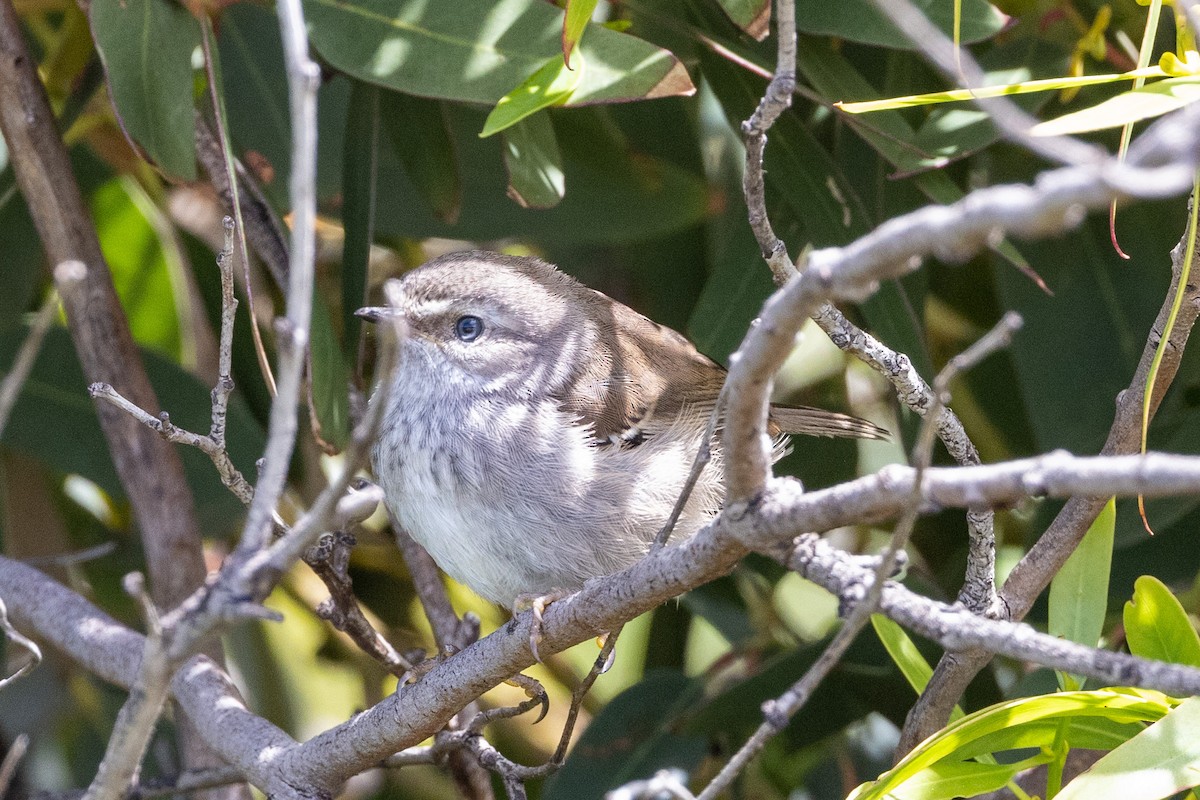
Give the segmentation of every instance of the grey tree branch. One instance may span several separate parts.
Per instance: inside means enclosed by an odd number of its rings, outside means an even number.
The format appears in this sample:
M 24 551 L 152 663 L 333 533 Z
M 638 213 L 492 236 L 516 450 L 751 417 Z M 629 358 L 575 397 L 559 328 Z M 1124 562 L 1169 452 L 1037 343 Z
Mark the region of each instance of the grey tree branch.
M 885 580 L 894 573 L 900 557 L 910 538 L 921 510 L 924 477 L 931 464 L 938 420 L 948 398 L 947 387 L 956 375 L 977 363 L 993 351 L 1009 344 L 1012 334 L 1020 325 L 1020 318 L 1010 312 L 987 334 L 964 352 L 951 359 L 935 380 L 934 403 L 923 420 L 913 454 L 914 474 L 911 494 L 889 541 L 879 558 L 863 598 L 851 608 L 841 627 L 814 664 L 782 695 L 763 704 L 764 720 L 699 796 L 697 800 L 714 800 L 725 791 L 771 738 L 779 734 L 807 702 L 820 683 L 839 662 L 880 604 Z
M 68 327 L 85 376 L 89 382 L 106 381 L 140 407 L 154 411 L 159 407 L 121 308 L 89 214 L 82 197 L 33 58 L 26 45 L 11 0 L 0 0 L 0 126 L 15 175 L 51 264 L 72 262 L 83 269 L 55 270 L 55 280 L 66 310 Z M 170 444 L 114 408 L 99 403 L 97 410 L 100 424 L 122 484 L 130 500 L 142 539 L 154 602 L 165 609 L 176 606 L 204 582 L 205 570 L 193 499 L 179 457 Z M 179 737 L 185 767 L 207 765 L 208 755 L 198 751 L 185 723 Z M 220 660 L 220 643 L 209 642 L 209 652 Z
M 471 699 L 533 663 L 528 644 L 530 618 L 524 614 L 512 632 L 503 629 L 438 664 L 417 683 L 400 686 L 396 693 L 344 723 L 299 745 L 240 706 L 227 681 L 209 661 L 194 658 L 173 678 L 172 691 L 207 740 L 258 787 L 287 796 L 327 796 L 349 777 L 430 736 Z M 796 533 L 899 513 L 910 504 L 915 478 L 913 469 L 899 467 L 843 487 L 805 493 L 790 479 L 771 480 L 756 508 L 727 511 L 693 539 L 659 551 L 619 574 L 589 582 L 581 592 L 549 606 L 543 622 L 543 645 L 556 651 L 589 638 L 729 570 L 746 553 L 742 540 L 769 554 L 787 554 Z M 1079 495 L 1200 493 L 1200 457 L 1165 455 L 1082 458 L 1061 454 L 972 468 L 931 468 L 924 473 L 921 508 L 1017 502 L 1028 494 Z M 881 609 L 895 620 L 950 649 L 986 647 L 998 653 L 1112 681 L 1132 682 L 1173 693 L 1200 693 L 1200 670 L 1154 663 L 1061 642 L 1022 625 L 982 619 L 962 609 L 935 603 L 890 582 L 884 586 Z M 122 685 L 131 673 L 144 638 L 107 619 L 82 598 L 23 565 L 0 558 L 0 595 L 8 598 L 15 622 L 32 628 L 105 679 Z M 848 607 L 865 596 L 874 569 L 820 542 L 801 539 L 787 563 L 844 598 Z M 875 503 L 873 493 L 888 499 Z
M 36 70 L 36 62 L 27 49 L 11 0 L 0 1 L 0 129 L 7 144 L 14 173 L 51 263 L 73 262 L 84 266 L 67 272 L 73 279 L 59 286 L 75 348 L 88 381 L 107 381 L 142 408 L 157 409 L 158 405 L 113 286 L 110 274 Z M 130 498 L 146 549 L 153 598 L 162 607 L 173 607 L 202 583 L 205 574 L 193 503 L 178 455 L 168 444 L 123 413 L 101 406 L 97 413 L 122 484 Z
M 727 496 L 731 502 L 753 501 L 770 475 L 771 457 L 765 422 L 773 379 L 804 319 L 827 300 L 857 300 L 871 292 L 878 281 L 907 274 L 918 268 L 923 257 L 933 255 L 951 264 L 966 259 L 1005 232 L 1024 237 L 1042 237 L 1069 229 L 1081 223 L 1087 208 L 1104 208 L 1124 191 L 1140 197 L 1177 195 L 1189 188 L 1197 159 L 1195 137 L 1184 130 L 1200 113 L 1194 107 L 1154 124 L 1131 148 L 1127 165 L 1114 162 L 1061 169 L 1042 174 L 1033 186 L 999 186 L 979 190 L 950 207 L 928 207 L 891 220 L 846 247 L 827 248 L 810 253 L 807 270 L 793 278 L 766 303 L 759 325 L 752 329 L 730 363 L 729 419 L 725 431 Z
M 785 244 L 775 235 L 766 212 L 763 161 L 767 132 L 778 116 L 790 106 L 795 86 L 796 43 L 794 0 L 777 0 L 776 16 L 778 28 L 777 65 L 768 87 L 754 115 L 742 125 L 746 151 L 743 185 L 750 226 L 778 286 L 783 286 L 797 271 L 790 258 Z M 821 303 L 811 317 L 839 348 L 854 355 L 880 373 L 892 383 L 901 402 L 924 418 L 933 404 L 933 393 L 906 356 L 895 352 L 853 324 L 830 303 Z M 967 571 L 960 598 L 967 606 L 983 613 L 996 614 L 994 518 L 991 510 L 968 510 L 969 553 Z M 942 407 L 936 415 L 936 430 L 947 449 L 960 465 L 980 464 L 979 455 L 958 418 L 950 409 Z M 702 466 L 705 459 L 699 459 L 693 474 Z M 685 499 L 691 490 L 682 493 L 680 506 Z
M 147 634 L 144 638 L 141 659 L 137 675 L 119 712 L 97 772 L 84 796 L 84 800 L 122 800 L 135 782 L 158 718 L 168 698 L 171 665 L 163 645 L 163 634 L 156 609 L 145 591 L 144 579 L 139 573 L 130 573 L 125 580 L 125 589 L 139 600 L 147 627 Z
M 1021 620 L 1081 540 L 1107 500 L 1103 497 L 1073 497 L 1067 502 L 1041 537 L 1010 573 L 999 598 L 1004 619 Z M 968 652 L 947 652 L 939 662 L 928 686 L 910 711 L 897 750 L 902 755 L 946 724 L 951 710 L 970 682 L 992 658 L 985 649 Z M 1141 410 L 1146 382 L 1154 354 L 1164 333 L 1179 284 L 1187 242 L 1186 233 L 1172 252 L 1172 281 L 1149 335 L 1130 385 L 1118 395 L 1116 413 L 1101 455 L 1136 453 L 1140 447 Z M 1184 296 L 1174 326 L 1167 334 L 1169 343 L 1159 368 L 1158 379 L 1151 396 L 1150 419 L 1173 381 L 1192 330 L 1200 311 L 1200 284 L 1194 281 L 1183 287 Z M 1192 275 L 1200 274 L 1200 263 L 1192 263 Z
M 277 4 L 288 77 L 293 141 L 290 181 L 292 226 L 287 295 L 287 316 L 279 321 L 277 332 L 279 351 L 276 400 L 272 403 L 267 442 L 255 495 L 234 559 L 243 560 L 262 550 L 269 538 L 273 513 L 283 489 L 298 426 L 298 409 L 312 307 L 314 262 L 315 258 L 316 94 L 319 82 L 319 67 L 309 59 L 303 15 L 298 0 L 283 0 Z

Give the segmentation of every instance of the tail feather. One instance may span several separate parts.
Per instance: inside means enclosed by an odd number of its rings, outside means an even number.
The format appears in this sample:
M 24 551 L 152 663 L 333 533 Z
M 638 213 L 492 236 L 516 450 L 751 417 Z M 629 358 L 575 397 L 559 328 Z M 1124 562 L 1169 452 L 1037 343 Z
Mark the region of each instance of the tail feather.
M 804 406 L 794 407 L 772 406 L 770 419 L 778 428 L 778 432 L 788 434 L 800 434 L 814 436 L 855 438 L 885 440 L 889 438 L 889 432 L 866 420 L 855 416 Z

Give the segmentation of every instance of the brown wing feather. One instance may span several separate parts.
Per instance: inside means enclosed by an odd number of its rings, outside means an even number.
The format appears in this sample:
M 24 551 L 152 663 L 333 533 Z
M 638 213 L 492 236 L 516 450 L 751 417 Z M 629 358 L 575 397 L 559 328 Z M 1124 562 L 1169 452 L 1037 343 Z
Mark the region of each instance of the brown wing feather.
M 601 320 L 596 334 L 604 346 L 583 356 L 582 369 L 562 399 L 562 406 L 592 426 L 597 439 L 603 442 L 635 442 L 671 424 L 685 409 L 707 413 L 712 409 L 727 374 L 724 368 L 699 352 L 682 334 L 649 319 L 605 295 L 579 285 L 586 296 L 579 298 L 599 312 L 587 318 Z M 849 415 L 814 408 L 772 406 L 769 433 L 880 439 L 887 438 L 887 432 L 866 420 Z M 624 335 L 618 339 L 614 331 L 622 330 Z
M 778 426 L 779 432 L 791 434 L 801 434 L 813 436 L 859 438 L 880 440 L 890 438 L 887 431 L 864 419 L 855 416 L 809 407 L 772 406 L 770 420 Z
M 583 369 L 562 399 L 562 406 L 591 425 L 599 441 L 631 441 L 652 433 L 670 423 L 686 408 L 710 410 L 726 376 L 723 368 L 697 351 L 685 337 L 670 328 L 657 324 L 626 306 L 592 290 L 581 288 L 588 296 L 580 299 L 594 307 L 598 313 L 587 318 L 598 320 L 596 333 L 602 344 L 593 353 L 583 354 Z M 623 334 L 618 340 L 615 330 L 621 330 Z

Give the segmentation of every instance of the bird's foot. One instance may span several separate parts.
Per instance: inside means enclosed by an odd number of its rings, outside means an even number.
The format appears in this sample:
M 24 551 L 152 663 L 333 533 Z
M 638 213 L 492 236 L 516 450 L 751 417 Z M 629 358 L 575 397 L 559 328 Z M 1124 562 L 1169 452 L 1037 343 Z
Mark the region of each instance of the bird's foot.
M 555 588 L 544 594 L 530 593 L 523 593 L 517 596 L 513 603 L 512 610 L 515 625 L 517 615 L 525 610 L 532 610 L 532 623 L 529 642 L 531 652 L 536 661 L 542 662 L 539 652 L 539 645 L 542 639 L 543 614 L 546 608 L 552 603 L 563 599 L 572 594 L 570 590 Z

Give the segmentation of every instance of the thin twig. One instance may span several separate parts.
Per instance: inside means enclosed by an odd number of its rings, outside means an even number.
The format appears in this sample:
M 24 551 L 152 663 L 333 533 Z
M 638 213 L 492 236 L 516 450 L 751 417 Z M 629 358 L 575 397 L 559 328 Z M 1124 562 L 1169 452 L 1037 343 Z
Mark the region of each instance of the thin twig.
M 794 271 L 786 246 L 775 234 L 766 211 L 763 157 L 767 141 L 767 133 L 776 120 L 791 104 L 796 78 L 796 37 L 794 0 L 776 0 L 777 42 L 777 55 L 775 72 L 758 106 L 752 116 L 742 124 L 742 132 L 746 151 L 743 190 L 747 202 L 749 222 L 763 256 L 767 261 L 777 282 L 781 282 Z
M 29 332 L 17 353 L 11 368 L 0 383 L 0 438 L 2 438 L 17 398 L 35 363 L 45 337 L 57 313 L 59 306 L 59 296 L 56 289 L 51 289 L 31 324 Z
M 968 84 L 965 88 L 980 87 L 986 83 L 986 75 L 966 49 L 955 45 L 949 37 L 929 21 L 924 13 L 907 0 L 871 0 L 875 7 L 883 14 L 955 85 L 964 81 Z M 1052 162 L 1067 165 L 1098 164 L 1108 156 L 1100 147 L 1063 136 L 1051 137 L 1037 137 L 1029 135 L 1029 129 L 1039 121 L 1007 97 L 998 97 L 987 99 L 976 98 L 973 102 L 988 114 L 989 118 L 1008 139 Z
M 28 749 L 29 741 L 29 735 L 22 733 L 16 736 L 13 741 L 0 764 L 0 797 L 8 797 L 8 791 L 16 774 L 17 768 Z
M 768 741 L 784 729 L 789 721 L 806 703 L 819 684 L 840 661 L 845 652 L 879 607 L 885 582 L 895 569 L 898 557 L 906 545 L 923 507 L 922 492 L 924 475 L 931 463 L 939 408 L 935 407 L 922 423 L 912 458 L 916 472 L 909 501 L 866 587 L 864 596 L 854 605 L 842 626 L 818 659 L 799 681 L 781 696 L 764 704 L 764 721 L 698 797 L 698 800 L 714 800 L 761 750 Z M 965 351 L 951 360 L 935 380 L 935 405 L 944 404 L 946 387 L 956 374 L 1008 342 L 1014 329 L 1021 321 L 1014 313 L 1005 316 L 994 329 Z
M 173 666 L 167 654 L 158 612 L 145 590 L 144 579 L 138 572 L 126 576 L 125 589 L 138 600 L 142 609 L 147 629 L 139 672 L 126 700 L 119 712 L 103 758 L 92 782 L 84 796 L 84 800 L 123 800 L 136 778 L 159 716 L 167 699 Z
M 353 587 L 348 571 L 350 551 L 355 543 L 353 536 L 341 530 L 322 535 L 317 544 L 304 553 L 303 559 L 331 592 L 331 597 L 317 608 L 317 615 L 351 637 L 356 644 L 381 664 L 393 675 L 402 680 L 413 667 L 367 620 L 353 593 Z
M 1179 285 L 1187 243 L 1186 231 L 1172 252 L 1172 281 L 1149 335 L 1130 385 L 1117 395 L 1117 409 L 1101 454 L 1136 453 L 1140 447 L 1140 425 L 1145 385 L 1154 355 L 1162 336 L 1169 338 L 1151 401 L 1151 418 L 1175 377 L 1192 329 L 1200 313 L 1200 284 Z M 1013 569 L 998 596 L 997 606 L 1004 619 L 1022 619 L 1085 534 L 1106 501 L 1108 495 L 1075 496 L 1068 500 L 1047 529 Z M 909 713 L 898 746 L 898 754 L 902 755 L 946 724 L 953 707 L 970 682 L 991 659 L 991 654 L 982 649 L 969 652 L 947 652 L 942 656 L 927 687 Z M 1182 288 L 1185 296 L 1173 329 L 1166 330 L 1175 294 Z
M 238 262 L 242 268 L 250 311 L 249 316 L 251 332 L 261 373 L 272 398 L 276 392 L 276 386 L 254 311 L 253 292 L 239 184 L 232 147 L 226 124 L 224 98 L 215 68 L 212 22 L 205 16 L 201 21 L 202 44 L 209 95 L 216 127 L 216 138 L 219 143 L 225 178 L 228 186 L 233 223 L 232 233 L 236 241 Z M 222 271 L 223 308 L 222 329 L 226 328 L 224 314 L 229 312 L 225 300 L 224 265 Z M 226 249 L 230 251 L 230 229 L 226 224 Z M 216 400 L 214 396 L 214 422 L 215 426 Z M 222 373 L 228 375 L 228 369 Z
M 689 473 L 677 498 L 671 513 L 651 544 L 650 552 L 654 552 L 666 545 L 674 528 L 682 514 L 700 476 L 711 460 L 712 452 L 719 428 L 721 418 L 724 413 L 727 392 L 726 385 L 722 386 L 708 419 L 699 450 L 693 460 Z
M 281 0 L 276 5 L 281 28 L 291 110 L 292 150 L 290 184 L 292 227 L 286 317 L 277 322 L 279 363 L 277 373 L 277 394 L 272 406 L 261 470 L 235 559 L 246 560 L 266 547 L 270 539 L 272 517 L 285 483 L 298 428 L 298 411 L 312 308 L 315 251 L 316 96 L 320 75 L 319 67 L 309 58 L 303 13 L 299 0 Z M 294 560 L 302 548 L 290 551 Z
M 30 659 L 11 675 L 0 678 L 0 690 L 4 689 L 30 672 L 41 662 L 43 657 L 40 647 L 33 641 L 19 632 L 9 621 L 7 607 L 2 597 L 0 597 L 0 633 L 4 634 L 6 640 L 26 650 L 30 655 Z

